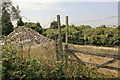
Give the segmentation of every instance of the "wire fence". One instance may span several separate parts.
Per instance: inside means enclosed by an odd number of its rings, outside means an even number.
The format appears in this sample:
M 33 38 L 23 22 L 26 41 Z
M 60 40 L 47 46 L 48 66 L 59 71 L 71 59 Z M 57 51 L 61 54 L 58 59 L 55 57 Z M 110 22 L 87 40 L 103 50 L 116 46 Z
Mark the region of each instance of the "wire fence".
M 117 18 L 119 17 L 117 16 L 109 16 L 111 17 L 106 17 L 102 19 L 96 20 L 84 20 L 77 22 L 73 22 L 71 23 L 75 23 L 88 22 L 98 22 L 110 19 Z

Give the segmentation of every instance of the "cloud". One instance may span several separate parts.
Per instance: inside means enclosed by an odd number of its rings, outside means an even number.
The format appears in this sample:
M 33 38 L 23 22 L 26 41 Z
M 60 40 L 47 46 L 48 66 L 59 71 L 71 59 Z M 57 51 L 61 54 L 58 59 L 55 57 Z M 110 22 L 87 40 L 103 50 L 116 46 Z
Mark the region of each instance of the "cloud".
M 12 1 L 15 5 L 19 5 L 20 9 L 25 9 L 38 10 L 59 10 L 62 11 L 60 10 L 66 11 L 66 9 L 61 9 L 56 5 L 60 3 L 58 2 L 117 2 L 120 0 L 12 0 Z
M 19 6 L 20 8 L 20 10 L 26 9 L 27 11 L 28 9 L 35 10 L 39 10 L 46 11 L 50 10 L 55 11 L 65 11 L 68 10 L 64 8 L 64 9 L 58 6 L 59 2 L 60 1 L 62 0 L 28 0 L 30 1 L 26 0 L 22 0 L 16 1 L 18 0 L 13 0 L 13 2 L 14 4 Z
M 68 9 L 64 9 L 57 6 L 59 3 L 60 2 L 117 2 L 120 0 L 12 0 L 12 1 L 15 5 L 19 5 L 19 6 L 21 10 L 24 9 L 38 10 L 53 10 L 60 11 L 58 10 L 62 11 L 66 11 Z
M 62 0 L 12 0 L 12 1 L 16 2 L 20 1 L 18 2 L 38 2 L 36 3 L 43 2 L 58 2 Z
M 36 3 L 43 2 L 119 2 L 119 0 L 11 0 L 14 2 L 38 2 Z

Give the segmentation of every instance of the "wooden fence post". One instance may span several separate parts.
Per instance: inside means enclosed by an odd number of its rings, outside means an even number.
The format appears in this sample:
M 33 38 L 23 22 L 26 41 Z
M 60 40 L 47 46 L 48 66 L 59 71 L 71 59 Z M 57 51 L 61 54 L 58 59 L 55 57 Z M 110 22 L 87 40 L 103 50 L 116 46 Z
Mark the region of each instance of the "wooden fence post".
M 63 49 L 62 48 L 62 44 L 61 31 L 61 26 L 60 19 L 60 15 L 57 15 L 57 19 L 58 27 L 58 41 L 59 53 L 59 57 L 62 58 Z
M 66 66 L 67 68 L 68 62 L 68 16 L 66 16 L 66 32 L 65 30 L 66 34 L 65 39 L 66 40 L 65 47 L 65 56 Z
M 68 48 L 68 16 L 66 16 L 66 43 L 65 48 Z

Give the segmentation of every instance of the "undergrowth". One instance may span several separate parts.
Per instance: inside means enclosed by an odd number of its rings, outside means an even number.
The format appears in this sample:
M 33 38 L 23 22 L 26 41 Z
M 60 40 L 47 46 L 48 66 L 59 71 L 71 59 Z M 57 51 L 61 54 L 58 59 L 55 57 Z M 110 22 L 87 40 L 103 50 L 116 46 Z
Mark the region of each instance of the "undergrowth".
M 90 70 L 90 68 L 86 65 L 81 64 L 77 62 L 71 63 L 73 62 L 68 62 L 68 64 L 67 65 L 65 61 L 61 62 L 63 61 L 58 61 L 54 63 L 45 63 L 39 60 L 40 59 L 35 59 L 31 57 L 27 56 L 18 55 L 16 50 L 15 50 L 14 46 L 11 45 L 7 46 L 3 46 L 2 49 L 2 80 L 59 80 L 63 79 L 61 80 L 72 79 L 77 80 L 81 79 L 88 80 L 95 78 L 102 77 L 104 76 L 104 78 L 108 78 L 110 77 L 106 75 L 102 75 L 98 73 L 94 70 Z

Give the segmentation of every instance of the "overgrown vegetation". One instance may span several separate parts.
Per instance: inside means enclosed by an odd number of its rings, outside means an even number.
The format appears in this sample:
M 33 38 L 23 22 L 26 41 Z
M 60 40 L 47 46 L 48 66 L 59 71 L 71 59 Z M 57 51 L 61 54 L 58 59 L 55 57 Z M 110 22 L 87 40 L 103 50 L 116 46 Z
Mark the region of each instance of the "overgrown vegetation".
M 42 62 L 42 61 L 38 59 L 33 59 L 31 56 L 31 58 L 27 56 L 18 55 L 18 53 L 14 47 L 15 46 L 9 45 L 6 46 L 3 46 L 2 53 L 3 60 L 2 63 L 3 64 L 2 67 L 2 80 L 40 80 L 51 79 L 55 80 L 60 79 L 87 79 L 98 78 L 98 77 L 103 78 L 107 78 L 111 77 L 107 75 L 103 75 L 98 73 L 94 70 L 90 70 L 90 68 L 86 65 L 81 64 L 77 62 L 71 63 L 73 62 L 68 62 L 68 64 L 67 65 L 65 61 L 62 62 L 60 61 L 54 63 L 52 62 L 45 63 L 47 62 Z
M 91 68 L 86 65 L 76 62 L 68 61 L 67 63 L 65 60 L 55 61 L 57 62 L 51 60 L 51 62 L 43 62 L 45 61 L 41 59 L 44 58 L 42 54 L 41 56 L 41 51 L 37 51 L 39 52 L 40 59 L 30 57 L 30 54 L 23 56 L 23 52 L 21 53 L 20 53 L 16 50 L 15 46 L 7 44 L 2 47 L 2 66 L 1 65 L 2 69 L 2 80 L 43 80 L 50 79 L 55 80 L 60 79 L 64 80 L 65 79 L 84 79 L 103 78 L 113 78 L 114 76 L 107 75 L 98 73 L 96 70 L 91 70 Z M 76 25 L 69 25 L 68 35 L 69 43 L 77 44 L 82 45 L 88 45 L 107 46 L 120 46 L 120 37 L 119 35 L 120 27 L 116 28 L 117 29 L 108 28 L 104 25 L 97 28 L 92 28 L 88 25 L 74 26 Z M 12 6 L 12 2 L 4 2 L 2 5 L 2 31 L 3 37 L 6 36 L 15 29 L 19 26 L 25 26 L 31 28 L 36 31 L 46 36 L 51 39 L 57 40 L 58 38 L 58 31 L 57 22 L 55 21 L 52 22 L 49 29 L 43 29 L 39 22 L 35 23 L 29 22 L 24 23 L 19 15 L 20 11 L 18 6 L 15 8 L 16 7 Z M 62 41 L 65 42 L 65 25 L 63 25 L 61 26 L 62 30 Z M 14 26 L 14 29 L 11 20 L 14 19 L 19 19 L 16 28 Z M 51 53 L 47 55 L 43 55 L 46 56 L 51 57 Z M 53 48 L 49 46 L 50 47 L 45 49 L 47 49 L 46 52 L 47 53 L 47 50 L 51 50 L 48 48 Z M 32 54 L 34 54 L 36 50 L 32 50 L 34 51 Z M 43 48 L 39 48 L 37 49 L 41 49 Z M 9 13 L 8 11 L 9 8 Z M 1 60 L 0 62 L 1 64 Z

